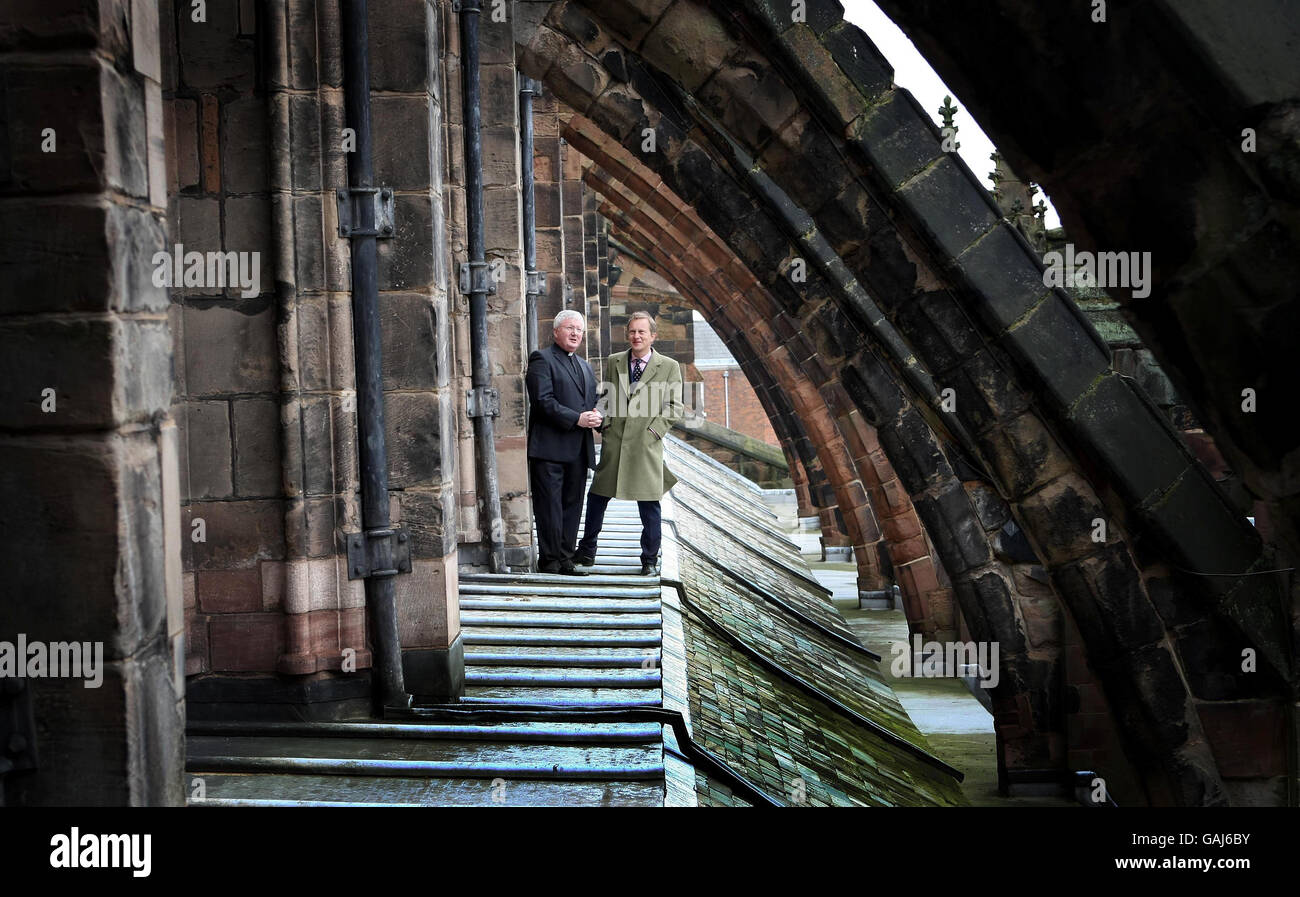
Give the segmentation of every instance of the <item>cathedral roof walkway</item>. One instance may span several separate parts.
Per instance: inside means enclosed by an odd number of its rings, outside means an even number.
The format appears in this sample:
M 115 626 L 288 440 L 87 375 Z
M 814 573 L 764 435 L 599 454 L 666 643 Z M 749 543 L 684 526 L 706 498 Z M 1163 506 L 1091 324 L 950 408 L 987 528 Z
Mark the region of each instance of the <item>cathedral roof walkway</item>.
M 460 603 L 466 674 L 464 695 L 457 705 L 419 705 L 398 718 L 344 723 L 237 723 L 191 726 L 188 770 L 203 781 L 203 805 L 358 805 L 950 805 L 964 803 L 957 772 L 933 756 L 880 673 L 873 655 L 859 643 L 761 499 L 759 487 L 671 436 L 666 458 L 680 482 L 664 503 L 663 576 L 639 577 L 640 522 L 634 502 L 611 501 L 592 575 L 461 574 Z

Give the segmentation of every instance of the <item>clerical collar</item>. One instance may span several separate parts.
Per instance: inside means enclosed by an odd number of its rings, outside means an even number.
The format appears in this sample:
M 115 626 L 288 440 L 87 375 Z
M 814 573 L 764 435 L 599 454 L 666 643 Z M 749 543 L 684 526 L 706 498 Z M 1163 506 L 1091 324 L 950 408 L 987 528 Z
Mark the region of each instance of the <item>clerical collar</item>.
M 566 354 L 570 357 L 572 357 L 575 353 L 571 351 L 570 351 Z

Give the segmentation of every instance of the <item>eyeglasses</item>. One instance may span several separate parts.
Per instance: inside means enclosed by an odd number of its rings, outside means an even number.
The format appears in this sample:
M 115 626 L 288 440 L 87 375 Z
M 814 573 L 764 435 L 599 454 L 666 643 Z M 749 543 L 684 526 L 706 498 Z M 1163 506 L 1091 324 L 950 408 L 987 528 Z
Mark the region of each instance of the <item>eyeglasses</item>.
M 585 328 L 576 326 L 563 326 L 558 330 L 569 332 L 581 334 L 585 331 Z

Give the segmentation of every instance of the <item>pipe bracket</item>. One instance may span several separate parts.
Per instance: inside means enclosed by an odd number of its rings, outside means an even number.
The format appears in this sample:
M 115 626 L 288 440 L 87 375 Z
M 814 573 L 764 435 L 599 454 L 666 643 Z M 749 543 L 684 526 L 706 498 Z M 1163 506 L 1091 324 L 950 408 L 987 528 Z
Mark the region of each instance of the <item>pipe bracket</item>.
M 547 291 L 547 274 L 543 271 L 530 270 L 525 272 L 525 294 L 540 295 Z
M 349 580 L 363 579 L 375 576 L 390 576 L 412 572 L 411 555 L 411 543 L 408 531 L 404 526 L 378 528 L 359 533 L 346 534 L 346 542 Z M 389 546 L 387 556 L 391 563 L 380 566 L 376 561 L 381 541 Z
M 468 417 L 473 418 L 482 416 L 497 417 L 500 413 L 500 401 L 498 389 L 492 387 L 476 387 L 466 391 L 466 412 Z
M 358 236 L 374 236 L 378 238 L 391 238 L 395 233 L 395 203 L 393 189 L 385 187 L 353 187 L 336 189 L 336 196 L 338 215 L 338 234 L 343 238 Z M 372 204 L 374 227 L 364 229 L 360 223 L 366 219 L 362 213 L 366 203 Z
M 462 295 L 468 295 L 472 293 L 496 294 L 496 284 L 487 262 L 466 262 L 459 265 L 459 285 Z

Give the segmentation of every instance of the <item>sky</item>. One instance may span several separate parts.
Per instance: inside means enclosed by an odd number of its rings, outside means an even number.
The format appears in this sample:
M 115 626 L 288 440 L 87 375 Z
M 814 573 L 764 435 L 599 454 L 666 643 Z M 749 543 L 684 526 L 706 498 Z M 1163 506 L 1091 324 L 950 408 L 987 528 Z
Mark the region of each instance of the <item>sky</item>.
M 946 86 L 900 29 L 870 0 L 842 0 L 846 20 L 862 29 L 895 69 L 895 84 L 909 90 L 929 113 L 938 125 L 942 126 L 938 112 L 945 96 L 951 96 L 959 111 L 953 120 L 957 128 L 958 152 L 987 189 L 993 185 L 985 176 L 994 169 L 989 157 L 995 147 L 970 114 L 959 96 Z M 1060 225 L 1059 218 L 1049 199 L 1045 225 L 1051 229 Z

